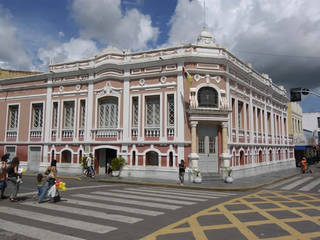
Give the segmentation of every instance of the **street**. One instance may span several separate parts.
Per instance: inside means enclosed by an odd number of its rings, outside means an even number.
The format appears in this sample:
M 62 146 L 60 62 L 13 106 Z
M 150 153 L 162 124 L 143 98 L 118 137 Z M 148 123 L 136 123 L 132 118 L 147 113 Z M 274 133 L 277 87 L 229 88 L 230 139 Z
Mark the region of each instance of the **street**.
M 13 203 L 6 200 L 0 200 L 0 228 L 4 231 L 0 231 L 0 239 L 6 240 L 13 239 L 104 239 L 139 239 L 167 225 L 189 216 L 201 210 L 231 199 L 239 195 L 239 193 L 202 191 L 152 187 L 118 184 L 109 184 L 90 181 L 84 181 L 64 180 L 67 184 L 67 191 L 61 193 L 62 201 L 55 203 L 48 203 L 39 204 L 33 198 L 36 188 L 34 177 L 25 177 L 20 192 L 20 201 Z

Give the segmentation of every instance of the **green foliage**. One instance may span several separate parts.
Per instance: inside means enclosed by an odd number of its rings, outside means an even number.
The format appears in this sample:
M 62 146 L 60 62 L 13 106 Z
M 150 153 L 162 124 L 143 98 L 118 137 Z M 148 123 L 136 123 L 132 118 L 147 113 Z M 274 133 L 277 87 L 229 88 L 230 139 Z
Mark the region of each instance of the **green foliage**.
M 86 159 L 87 161 L 87 156 L 83 156 L 80 160 L 80 163 L 82 167 L 82 169 L 87 169 L 87 163 Z
M 224 168 L 228 176 L 231 177 L 232 169 L 230 167 L 226 167 Z
M 116 157 L 118 158 L 113 158 L 111 161 L 111 169 L 114 171 L 119 171 L 121 170 L 124 165 L 125 167 L 126 162 L 125 164 L 125 159 L 122 157 Z
M 197 177 L 199 176 L 200 172 L 200 170 L 198 169 L 193 169 L 192 172 L 193 175 Z

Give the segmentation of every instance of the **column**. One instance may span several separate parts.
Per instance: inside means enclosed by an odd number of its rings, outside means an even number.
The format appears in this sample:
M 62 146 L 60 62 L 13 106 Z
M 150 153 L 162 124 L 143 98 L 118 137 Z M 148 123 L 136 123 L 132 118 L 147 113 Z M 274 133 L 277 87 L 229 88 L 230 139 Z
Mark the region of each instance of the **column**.
M 267 111 L 266 106 L 265 104 L 264 113 L 264 121 L 265 125 L 264 123 L 265 129 L 264 128 L 265 132 L 264 130 L 265 135 L 265 144 L 268 144 L 268 126 Z
M 177 92 L 176 96 L 177 104 L 176 108 L 177 110 L 176 117 L 177 115 L 177 122 L 180 123 L 184 123 L 185 121 L 184 116 L 184 111 L 185 107 L 184 102 L 185 97 L 184 94 L 184 78 L 182 75 L 182 69 L 184 65 L 184 63 L 179 63 L 178 66 L 178 70 L 179 74 L 177 76 Z M 175 134 L 177 141 L 182 142 L 184 141 L 184 124 L 177 124 L 177 133 L 175 133 Z
M 93 94 L 94 90 L 93 81 L 90 81 L 88 84 L 88 92 L 87 109 L 87 114 L 88 118 L 86 122 L 85 131 L 85 141 L 87 141 L 91 140 L 92 119 L 94 111 L 93 110 L 94 103 L 93 101 L 94 96 Z M 92 72 L 89 75 L 89 80 L 93 80 L 94 77 Z
M 221 160 L 223 164 L 221 165 L 224 167 L 228 167 L 230 166 L 230 162 L 231 156 L 229 153 L 228 146 L 228 122 L 223 122 L 221 123 L 222 131 L 222 154 L 220 156 Z
M 191 144 L 191 152 L 189 156 L 188 155 L 189 161 L 190 164 L 191 162 L 191 177 L 192 177 L 191 181 L 194 182 L 201 183 L 202 181 L 201 174 L 194 174 L 195 172 L 199 172 L 199 156 L 197 153 L 197 129 L 198 122 L 196 121 L 191 121 Z
M 243 129 L 244 131 L 245 143 L 247 143 L 247 129 L 248 131 L 247 126 L 247 120 L 248 122 L 247 115 L 247 104 L 248 103 L 244 102 L 243 107 L 243 115 L 244 125 L 244 129 Z
M 250 119 L 249 118 L 250 122 L 250 126 L 249 124 L 250 128 L 249 128 L 250 130 L 250 143 L 253 143 L 254 142 L 253 133 L 254 129 L 253 131 L 254 124 L 253 126 L 253 110 L 252 95 L 252 90 L 250 87 L 250 101 L 249 105 L 250 117 L 249 115 Z M 251 86 L 251 83 L 250 84 Z
M 43 136 L 45 144 L 44 143 L 43 154 L 43 162 L 50 162 L 50 159 L 48 159 L 48 143 L 51 142 L 51 129 L 50 124 L 52 120 L 51 114 L 52 96 L 52 86 L 50 86 L 52 83 L 52 77 L 51 77 L 49 78 L 48 79 L 48 83 L 49 87 L 47 87 L 47 92 L 45 108 L 46 109 L 44 123 L 45 121 L 45 126 L 43 132 Z
M 238 103 L 239 105 L 238 99 L 235 99 L 235 123 L 236 137 L 236 141 L 238 144 L 239 140 L 239 130 L 240 128 L 238 118 L 239 120 L 239 110 Z

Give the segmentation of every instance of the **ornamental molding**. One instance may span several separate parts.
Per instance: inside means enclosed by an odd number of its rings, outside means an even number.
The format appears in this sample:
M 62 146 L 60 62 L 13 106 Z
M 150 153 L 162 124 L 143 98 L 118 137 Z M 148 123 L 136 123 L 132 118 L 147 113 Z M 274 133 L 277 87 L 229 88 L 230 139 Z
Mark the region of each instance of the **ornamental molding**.
M 210 74 L 203 75 L 197 74 L 194 75 L 194 80 L 197 82 L 201 80 L 201 79 L 205 79 L 207 83 L 210 83 L 210 80 L 212 80 L 216 82 L 217 83 L 218 83 L 222 80 L 221 76 L 210 76 Z
M 163 84 L 167 82 L 167 77 L 165 76 L 161 76 L 160 78 L 160 82 Z
M 103 89 L 102 89 L 96 91 L 96 95 L 100 97 L 102 96 L 115 95 L 120 95 L 121 91 L 121 89 L 117 89 L 112 87 L 110 82 L 106 82 L 106 84 Z

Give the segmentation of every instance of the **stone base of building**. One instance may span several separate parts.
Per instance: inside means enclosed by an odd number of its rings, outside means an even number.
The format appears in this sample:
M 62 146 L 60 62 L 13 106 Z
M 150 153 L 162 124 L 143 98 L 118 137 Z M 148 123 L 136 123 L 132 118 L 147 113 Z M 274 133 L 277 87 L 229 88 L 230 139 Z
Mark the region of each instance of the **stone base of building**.
M 235 179 L 235 180 L 241 178 L 259 175 L 271 172 L 274 172 L 281 171 L 293 168 L 296 168 L 295 161 L 295 159 L 290 159 L 288 160 L 276 161 L 270 162 L 263 164 L 259 164 L 252 166 L 253 165 L 236 168 L 233 168 L 232 175 Z

